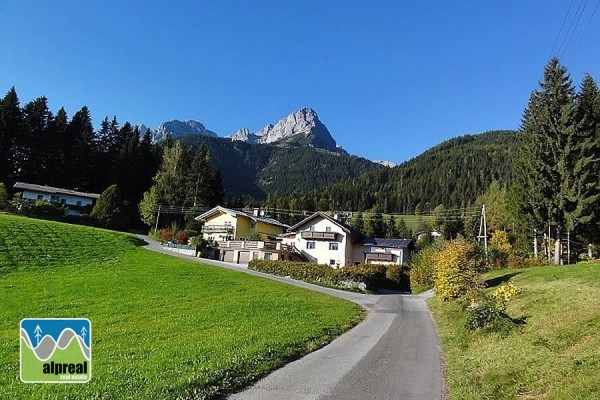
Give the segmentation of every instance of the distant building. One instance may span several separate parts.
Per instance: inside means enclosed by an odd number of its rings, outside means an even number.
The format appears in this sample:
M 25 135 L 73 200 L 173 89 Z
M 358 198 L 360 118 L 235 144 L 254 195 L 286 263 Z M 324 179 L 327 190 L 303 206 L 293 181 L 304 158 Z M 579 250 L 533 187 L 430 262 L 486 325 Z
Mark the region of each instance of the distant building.
M 100 196 L 99 194 L 82 192 L 66 189 L 48 186 L 18 182 L 12 187 L 21 192 L 21 198 L 30 201 L 45 201 L 60 206 L 64 206 L 73 213 L 77 213 L 77 208 L 89 206 L 91 207 Z

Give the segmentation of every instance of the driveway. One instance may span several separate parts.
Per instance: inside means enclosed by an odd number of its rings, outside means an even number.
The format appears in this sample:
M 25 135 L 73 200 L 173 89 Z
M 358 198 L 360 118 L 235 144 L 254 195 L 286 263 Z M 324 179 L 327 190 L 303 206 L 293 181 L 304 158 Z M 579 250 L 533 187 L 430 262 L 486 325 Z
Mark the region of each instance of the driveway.
M 414 295 L 392 294 L 368 295 L 326 288 L 287 278 L 270 275 L 250 270 L 244 266 L 212 260 L 200 259 L 164 250 L 154 241 L 144 236 L 139 236 L 147 242 L 149 249 L 270 279 L 343 298 L 359 304 L 369 311 L 367 318 L 357 326 L 334 340 L 328 345 L 275 371 L 241 392 L 231 395 L 228 399 L 259 400 L 307 400 L 311 399 L 332 400 L 372 399 L 383 400 L 433 400 L 444 399 L 445 393 L 441 353 L 436 331 L 425 301 L 432 294 Z

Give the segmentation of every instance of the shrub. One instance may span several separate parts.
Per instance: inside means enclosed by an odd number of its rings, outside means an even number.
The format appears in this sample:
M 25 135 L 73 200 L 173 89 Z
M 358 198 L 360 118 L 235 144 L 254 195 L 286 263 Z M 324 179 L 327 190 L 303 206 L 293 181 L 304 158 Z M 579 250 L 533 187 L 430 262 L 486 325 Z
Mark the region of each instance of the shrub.
M 436 296 L 443 300 L 447 300 L 462 297 L 468 294 L 475 297 L 477 291 L 481 286 L 481 281 L 479 274 L 483 268 L 483 261 L 473 244 L 461 239 L 450 241 L 445 243 L 442 251 L 438 252 L 434 258 L 434 284 Z
M 187 244 L 188 242 L 188 238 L 185 232 L 183 231 L 179 231 L 181 232 L 177 232 L 176 239 L 176 243 L 181 244 Z
M 9 197 L 4 183 L 0 182 L 0 210 L 6 210 L 9 205 L 9 200 L 8 202 Z
M 160 241 L 164 243 L 165 242 L 169 242 L 173 240 L 174 235 L 173 231 L 167 228 L 163 228 L 160 233 Z
M 513 250 L 511 245 L 509 241 L 508 233 L 504 231 L 499 230 L 494 232 L 492 237 L 490 241 L 490 262 L 494 267 L 499 268 L 505 268 L 509 263 L 509 259 L 513 254 Z
M 367 265 L 349 266 L 338 269 L 334 269 L 327 265 L 302 262 L 286 261 L 262 260 L 255 259 L 249 262 L 248 268 L 253 270 L 281 276 L 289 276 L 295 279 L 341 288 L 345 288 L 360 287 L 358 283 L 363 283 L 365 290 L 375 291 L 379 288 L 385 288 L 397 290 L 409 290 L 410 286 L 405 284 L 408 280 L 406 273 L 401 266 L 394 266 L 390 277 L 386 276 L 389 268 L 384 265 L 372 264 Z
M 511 281 L 500 286 L 489 296 L 483 295 L 480 303 L 472 304 L 468 309 L 467 318 L 465 322 L 465 328 L 470 331 L 478 329 L 482 329 L 488 332 L 508 332 L 517 322 L 510 317 L 506 312 L 507 302 L 519 292 L 517 288 Z
M 434 283 L 434 264 L 436 255 L 443 247 L 444 241 L 436 241 L 429 246 L 424 248 L 413 256 L 410 265 L 410 278 L 411 284 L 431 287 Z
M 389 289 L 397 290 L 405 292 L 411 292 L 411 287 L 409 271 L 409 267 L 394 264 L 387 266 L 385 276 L 386 278 L 385 287 Z
M 194 246 L 198 248 L 205 248 L 207 245 L 207 241 L 200 235 L 196 235 L 198 236 L 193 236 L 188 239 L 188 243 L 190 246 Z
M 157 241 L 161 241 L 162 235 L 162 230 L 155 229 L 151 229 L 148 234 L 149 237 Z
M 48 219 L 55 220 L 59 220 L 64 217 L 65 210 L 46 201 L 37 200 L 34 204 L 30 211 L 30 216 L 38 218 Z
M 487 299 L 478 304 L 474 304 L 469 307 L 467 313 L 467 317 L 465 323 L 465 328 L 470 331 L 485 328 L 490 331 L 496 331 L 501 328 L 505 319 L 510 319 L 506 313 L 505 307 L 502 302 L 494 301 L 490 299 Z

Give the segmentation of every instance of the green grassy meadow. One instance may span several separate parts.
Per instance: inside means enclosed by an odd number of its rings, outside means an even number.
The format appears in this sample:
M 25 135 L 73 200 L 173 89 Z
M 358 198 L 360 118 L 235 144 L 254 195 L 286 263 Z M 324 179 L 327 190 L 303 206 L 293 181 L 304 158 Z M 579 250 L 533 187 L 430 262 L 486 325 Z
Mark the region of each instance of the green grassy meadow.
M 469 333 L 464 329 L 465 313 L 460 311 L 465 306 L 458 301 L 442 303 L 435 299 L 430 299 L 430 307 L 434 314 L 444 353 L 447 382 L 451 399 L 582 399 L 600 399 L 600 264 L 579 264 L 570 266 L 541 267 L 519 270 L 507 270 L 495 271 L 486 277 L 496 283 L 509 280 L 520 289 L 520 293 L 508 302 L 508 314 L 514 318 L 523 317 L 527 323 L 505 334 L 476 332 Z
M 209 398 L 244 386 L 266 373 L 323 345 L 361 320 L 364 312 L 355 304 L 314 292 L 252 276 L 149 251 L 138 246 L 140 241 L 134 236 L 98 229 L 0 214 L 0 399 L 142 398 L 149 399 L 178 398 Z M 22 318 L 44 318 L 48 317 L 89 318 L 92 324 L 92 380 L 85 384 L 25 384 L 19 380 L 19 324 Z

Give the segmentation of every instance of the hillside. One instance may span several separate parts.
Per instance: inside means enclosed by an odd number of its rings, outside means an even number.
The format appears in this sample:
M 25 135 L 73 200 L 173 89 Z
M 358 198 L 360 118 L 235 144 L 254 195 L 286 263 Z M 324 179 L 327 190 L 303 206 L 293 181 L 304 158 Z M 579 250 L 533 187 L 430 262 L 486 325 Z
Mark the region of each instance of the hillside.
M 333 184 L 337 182 L 357 176 L 368 171 L 384 169 L 381 165 L 360 157 L 299 145 L 291 147 L 274 144 L 251 144 L 241 141 L 197 135 L 189 135 L 180 138 L 183 142 L 194 147 L 205 145 L 211 154 L 215 168 L 221 172 L 227 197 L 249 196 L 258 199 L 264 199 L 269 195 L 287 195 L 296 194 Z
M 360 321 L 363 311 L 355 304 L 319 293 L 245 274 L 145 250 L 134 236 L 98 229 L 0 214 L 0 366 L 0 399 L 111 398 L 159 399 L 166 398 L 214 398 L 244 386 L 289 362 L 322 346 Z M 15 336 L 22 318 L 88 318 L 92 323 L 91 381 L 84 385 L 55 385 L 23 384 L 20 380 L 20 351 Z
M 430 302 L 444 352 L 445 370 L 449 392 L 449 399 L 561 399 L 600 399 L 600 340 L 598 334 L 600 327 L 600 264 L 579 264 L 571 266 L 549 266 L 526 269 L 493 271 L 488 277 L 488 285 L 493 292 L 500 283 L 510 281 L 519 289 L 519 293 L 508 302 L 508 314 L 514 318 L 522 318 L 525 324 L 504 334 L 476 332 L 469 333 L 464 329 L 466 304 L 455 301 L 443 303 L 433 298 Z
M 306 208 L 323 206 L 347 210 L 366 210 L 375 209 L 381 212 L 391 212 L 409 214 L 416 211 L 432 209 L 441 204 L 448 208 L 464 207 L 473 202 L 479 194 L 483 193 L 492 181 L 496 180 L 505 185 L 510 183 L 512 171 L 511 164 L 518 131 L 491 131 L 477 135 L 468 135 L 451 139 L 436 146 L 416 157 L 393 168 L 381 168 L 367 172 L 357 177 L 294 197 L 294 201 Z

